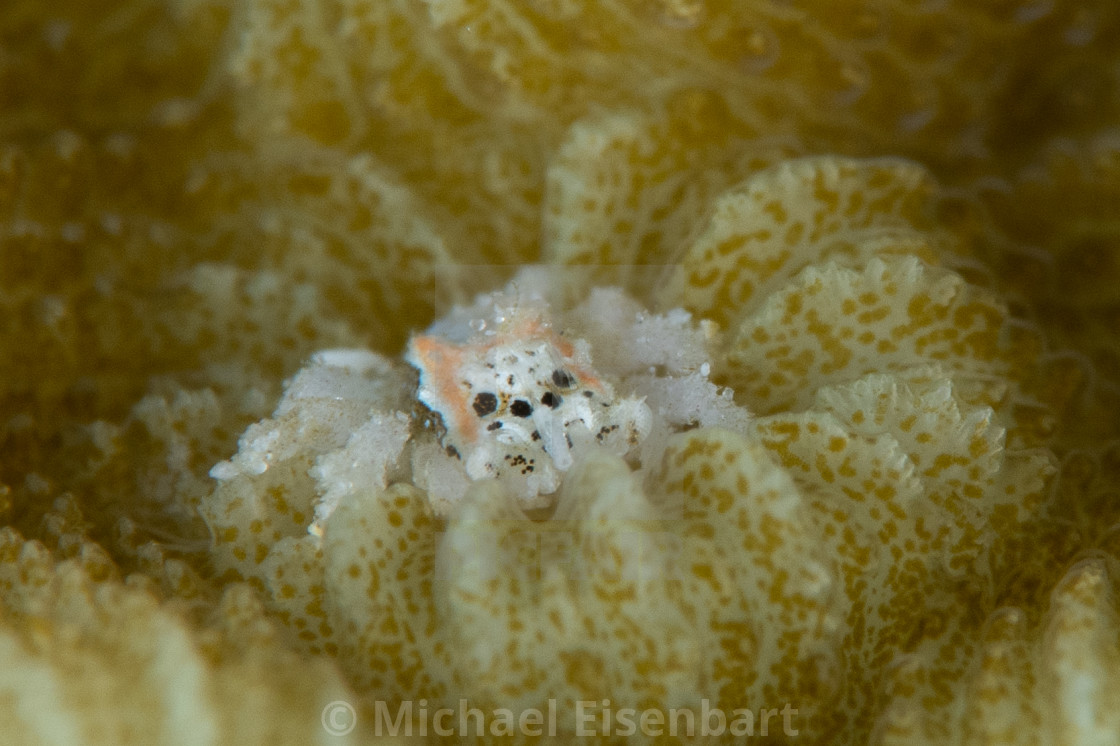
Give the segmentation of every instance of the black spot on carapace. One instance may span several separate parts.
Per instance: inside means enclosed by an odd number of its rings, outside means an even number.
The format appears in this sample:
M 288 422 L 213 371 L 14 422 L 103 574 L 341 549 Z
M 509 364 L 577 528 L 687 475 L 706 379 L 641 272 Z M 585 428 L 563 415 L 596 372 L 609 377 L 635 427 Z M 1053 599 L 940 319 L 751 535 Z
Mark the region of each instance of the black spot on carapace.
M 532 406 L 525 400 L 518 399 L 513 401 L 510 407 L 510 412 L 518 417 L 529 417 L 532 413 Z
M 582 392 L 584 396 L 588 398 L 592 398 L 594 395 L 592 391 L 588 390 L 585 390 Z
M 539 441 L 541 438 L 540 432 L 535 430 L 531 435 L 531 439 L 534 441 Z
M 571 388 L 574 384 L 574 379 L 568 372 L 560 369 L 552 371 L 551 377 L 554 384 L 558 387 L 565 389 Z
M 487 431 L 493 431 L 502 428 L 504 423 L 500 420 L 490 423 L 487 427 Z
M 562 401 L 562 397 L 554 394 L 550 391 L 546 391 L 540 398 L 541 403 L 551 408 L 556 408 Z
M 451 445 L 447 445 L 445 449 L 446 454 L 450 457 L 458 458 L 462 458 L 461 457 L 458 451 L 455 447 Z
M 478 417 L 483 417 L 495 411 L 497 407 L 497 398 L 493 393 L 483 392 L 477 395 L 473 402 L 473 408 Z

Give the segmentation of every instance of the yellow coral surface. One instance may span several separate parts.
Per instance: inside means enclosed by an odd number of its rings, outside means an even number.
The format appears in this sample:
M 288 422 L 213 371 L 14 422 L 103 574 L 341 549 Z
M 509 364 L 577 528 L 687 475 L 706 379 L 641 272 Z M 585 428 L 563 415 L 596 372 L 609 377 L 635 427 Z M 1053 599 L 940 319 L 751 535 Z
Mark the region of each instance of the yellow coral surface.
M 557 742 L 1120 743 L 1120 531 L 1120 54 L 1120 5 L 1104 0 L 944 2 L 725 0 L 100 0 L 0 5 L 0 744 L 243 744 L 463 740 L 458 711 L 475 707 L 486 717 L 481 740 L 538 740 L 524 714 L 545 713 Z M 525 515 L 497 481 L 477 481 L 450 515 L 434 512 L 413 471 L 441 425 L 414 400 L 415 374 L 399 359 L 407 339 L 459 302 L 498 288 L 524 263 L 548 264 L 570 308 L 599 284 L 619 284 L 652 314 L 686 309 L 710 358 L 710 377 L 752 415 L 733 427 L 676 427 L 653 464 L 600 453 L 575 463 L 548 510 Z M 346 346 L 379 353 L 368 402 L 313 395 L 277 409 L 286 382 L 319 350 Z M 378 462 L 375 476 L 345 485 L 335 511 L 311 532 L 326 486 L 374 411 L 417 447 L 412 460 Z M 739 727 L 704 736 L 716 710 Z

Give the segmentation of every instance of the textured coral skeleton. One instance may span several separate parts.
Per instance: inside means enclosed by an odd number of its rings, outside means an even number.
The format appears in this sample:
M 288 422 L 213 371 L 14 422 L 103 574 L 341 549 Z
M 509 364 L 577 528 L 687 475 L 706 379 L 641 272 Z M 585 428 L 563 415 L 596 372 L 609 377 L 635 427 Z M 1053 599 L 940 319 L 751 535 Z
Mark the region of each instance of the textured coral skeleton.
M 384 0 L 135 0 L 51 3 L 11 0 L 0 16 L 0 743 L 379 743 L 375 703 L 545 709 L 555 699 L 562 742 L 573 737 L 575 701 L 610 699 L 616 708 L 798 708 L 799 743 L 1073 744 L 1118 742 L 1120 451 L 1120 232 L 1117 228 L 1120 5 L 1106 0 L 893 2 Z M 340 739 L 323 729 L 322 707 L 340 699 L 356 706 L 357 729 Z

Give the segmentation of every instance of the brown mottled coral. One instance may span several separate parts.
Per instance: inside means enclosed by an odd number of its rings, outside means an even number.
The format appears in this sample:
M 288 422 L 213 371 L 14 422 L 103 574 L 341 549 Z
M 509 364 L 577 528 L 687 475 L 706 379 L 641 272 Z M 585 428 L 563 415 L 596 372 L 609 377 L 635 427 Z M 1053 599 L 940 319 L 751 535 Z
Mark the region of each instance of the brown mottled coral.
M 335 743 L 319 724 L 320 711 L 328 702 L 347 696 L 348 688 L 330 663 L 306 661 L 279 643 L 275 623 L 268 620 L 249 586 L 231 584 L 217 599 L 191 599 L 180 586 L 169 599 L 149 577 L 134 575 L 122 582 L 111 561 L 97 545 L 86 541 L 70 559 L 55 558 L 46 548 L 6 527 L 0 534 L 0 590 L 3 600 L 0 640 L 4 663 L 0 679 L 0 724 L 0 742 L 16 744 L 147 743 L 174 744 L 245 743 Z M 166 579 L 183 574 L 169 562 L 161 567 Z
M 858 741 L 884 703 L 865 683 L 886 676 L 895 658 L 924 638 L 924 626 L 948 607 L 966 608 L 1007 559 L 1009 537 L 1022 536 L 1044 504 L 1055 458 L 1016 410 L 1028 397 L 1038 358 L 996 295 L 920 258 L 952 260 L 951 236 L 921 227 L 936 189 L 912 164 L 831 158 L 784 161 L 725 194 L 721 203 L 762 207 L 782 229 L 763 229 L 734 210 L 716 210 L 661 296 L 722 324 L 713 342 L 716 372 L 757 415 L 740 434 L 705 427 L 673 436 L 662 464 L 644 464 L 638 478 L 616 458 L 589 463 L 567 477 L 551 520 L 527 521 L 498 483 L 480 483 L 446 521 L 432 519 L 424 494 L 410 487 L 357 488 L 328 520 L 323 543 L 303 532 L 319 495 L 323 460 L 374 409 L 406 406 L 395 399 L 298 399 L 244 437 L 238 460 L 255 451 L 254 438 L 271 443 L 273 463 L 260 474 L 245 472 L 224 483 L 201 506 L 216 539 L 214 561 L 238 578 L 258 578 L 270 607 L 290 624 L 310 652 L 338 652 L 359 692 L 395 703 L 418 697 L 450 706 L 462 696 L 479 706 L 546 709 L 549 696 L 560 700 L 561 721 L 572 721 L 575 701 L 605 698 L 637 708 L 697 707 L 704 697 L 729 710 L 756 702 L 795 702 L 810 721 L 806 737 L 840 732 Z M 762 288 L 739 303 L 709 289 L 708 276 L 720 287 Z M 752 248 L 762 229 L 772 249 Z
M 1076 563 L 1052 590 L 1047 611 L 1040 620 L 1015 607 L 1000 608 L 986 622 L 980 634 L 961 639 L 959 632 L 947 631 L 926 641 L 891 673 L 888 686 L 890 702 L 878 727 L 880 743 L 1072 744 L 1113 742 L 1119 729 L 1113 680 L 1120 655 L 1116 642 L 1117 613 L 1114 557 L 1096 556 Z
M 1116 224 L 1117 5 L 1103 0 L 895 3 L 657 1 L 603 2 L 216 0 L 26 3 L 0 8 L 0 524 L 0 642 L 10 663 L 0 675 L 0 738 L 176 742 L 175 718 L 197 712 L 199 743 L 264 738 L 324 739 L 318 707 L 334 697 L 363 706 L 356 742 L 364 742 L 376 700 L 471 698 L 483 706 L 538 706 L 546 698 L 608 697 L 642 706 L 802 706 L 802 741 L 1029 740 L 1029 722 L 1053 741 L 1117 737 L 1108 704 L 1117 652 L 1112 592 L 1117 456 Z M 681 306 L 711 323 L 712 376 L 757 416 L 739 432 L 701 428 L 675 434 L 663 463 L 630 467 L 607 457 L 583 465 L 564 485 L 559 516 L 543 523 L 512 514 L 494 485 L 478 484 L 460 515 L 434 520 L 402 463 L 342 501 L 320 544 L 305 530 L 326 487 L 310 472 L 321 453 L 306 449 L 215 488 L 208 469 L 237 451 L 238 434 L 270 413 L 285 380 L 318 348 L 364 346 L 390 356 L 448 303 L 500 285 L 516 264 L 590 265 L 590 278 L 621 283 L 653 311 Z M 310 404 L 304 416 L 273 416 L 298 432 L 323 414 Z M 365 413 L 337 420 L 339 449 Z M 59 717 L 46 721 L 35 697 L 47 698 Z

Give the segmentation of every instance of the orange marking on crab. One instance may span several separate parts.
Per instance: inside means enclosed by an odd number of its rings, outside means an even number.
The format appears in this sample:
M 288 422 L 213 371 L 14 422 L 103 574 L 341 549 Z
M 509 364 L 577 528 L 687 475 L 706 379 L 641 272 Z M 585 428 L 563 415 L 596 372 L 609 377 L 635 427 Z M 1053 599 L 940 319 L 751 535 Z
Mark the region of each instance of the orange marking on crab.
M 600 394 L 605 394 L 605 389 L 601 380 L 588 369 L 578 365 L 570 361 L 566 361 L 566 366 L 575 376 L 579 382 L 593 389 Z
M 478 423 L 472 415 L 470 405 L 458 381 L 458 371 L 462 364 L 464 347 L 442 342 L 437 336 L 414 337 L 410 343 L 414 356 L 420 361 L 428 375 L 432 376 L 435 390 L 451 410 L 447 414 L 455 421 L 451 424 L 468 443 L 473 443 L 478 437 Z
M 575 350 L 572 344 L 567 340 L 561 336 L 553 333 L 551 336 L 555 339 L 552 342 L 553 346 L 559 351 L 564 358 L 569 359 L 575 355 Z

